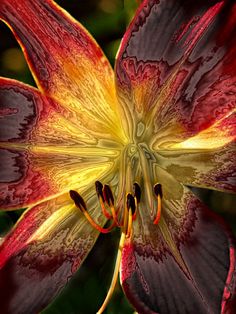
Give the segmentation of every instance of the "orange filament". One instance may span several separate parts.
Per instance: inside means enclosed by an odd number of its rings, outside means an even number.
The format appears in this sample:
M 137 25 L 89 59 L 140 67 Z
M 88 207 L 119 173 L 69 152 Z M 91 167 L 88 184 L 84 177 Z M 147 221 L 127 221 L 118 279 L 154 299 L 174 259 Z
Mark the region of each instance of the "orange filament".
M 154 220 L 154 224 L 158 224 L 160 220 L 161 216 L 161 198 L 159 194 L 157 197 L 157 211 L 156 216 Z
M 103 215 L 108 219 L 111 219 L 112 217 L 113 216 L 109 214 L 106 209 L 105 204 L 102 198 L 100 197 L 99 196 L 100 207 L 101 205 Z
M 79 208 L 91 225 L 100 232 L 103 233 L 108 233 L 115 227 L 115 223 L 113 220 L 113 222 L 108 228 L 104 228 L 97 224 L 89 214 L 87 211 L 86 205 L 83 199 L 78 192 L 74 191 L 75 190 L 71 190 L 69 191 L 71 199 L 73 200 L 77 208 Z
M 136 218 L 141 197 L 141 191 L 140 187 L 138 183 L 134 183 L 133 188 L 133 196 L 130 192 L 126 196 L 126 202 L 123 213 L 122 218 L 118 219 L 119 209 L 115 210 L 114 199 L 111 189 L 108 185 L 103 185 L 98 181 L 96 181 L 95 184 L 97 195 L 101 206 L 102 212 L 104 216 L 112 221 L 111 225 L 107 228 L 103 228 L 94 221 L 87 211 L 86 205 L 83 199 L 78 192 L 71 190 L 70 195 L 75 204 L 81 211 L 92 226 L 96 229 L 102 233 L 107 233 L 111 231 L 115 226 L 121 227 L 121 233 L 114 271 L 113 274 L 110 286 L 107 293 L 106 297 L 101 307 L 96 314 L 102 314 L 107 306 L 114 292 L 118 279 L 121 260 L 122 255 L 122 251 L 126 240 L 131 238 L 132 234 L 132 228 L 133 222 Z M 160 220 L 161 216 L 162 200 L 162 188 L 161 184 L 155 184 L 154 189 L 154 193 L 157 199 L 157 210 L 156 215 L 154 220 L 154 224 L 158 224 Z M 110 213 L 106 210 L 106 205 L 110 211 Z
M 156 216 L 154 220 L 154 224 L 158 224 L 160 220 L 161 216 L 162 200 L 162 188 L 161 184 L 156 184 L 154 187 L 154 192 L 157 198 L 157 211 Z
M 113 219 L 116 225 L 120 227 L 122 225 L 121 224 L 118 220 L 117 214 L 118 216 L 119 208 L 116 212 L 114 205 L 114 198 L 111 190 L 109 186 L 108 185 L 104 185 L 104 187 L 101 182 L 97 181 L 96 180 L 95 185 L 96 189 L 103 215 L 108 219 Z M 105 204 L 106 203 L 107 204 L 111 211 L 111 214 L 107 212 L 107 210 Z
M 79 208 L 91 225 L 101 233 L 109 233 L 115 226 L 122 227 L 122 231 L 126 234 L 128 229 L 130 234 L 131 226 L 128 227 L 131 223 L 129 216 L 129 209 L 131 209 L 132 220 L 136 219 L 136 213 L 138 204 L 140 201 L 141 193 L 141 189 L 137 183 L 134 184 L 134 196 L 130 193 L 127 194 L 126 203 L 126 207 L 124 211 L 123 218 L 124 219 L 118 220 L 119 209 L 116 210 L 114 204 L 114 199 L 112 191 L 108 185 L 104 185 L 100 182 L 96 180 L 95 186 L 100 205 L 101 205 L 103 215 L 108 219 L 113 220 L 111 224 L 108 228 L 104 228 L 96 223 L 89 214 L 85 202 L 80 194 L 74 190 L 70 190 L 70 197 L 74 202 L 77 208 Z M 106 204 L 110 210 L 111 214 L 106 210 Z
M 77 208 L 79 208 L 91 225 L 96 229 L 102 233 L 107 233 L 111 231 L 115 226 L 121 227 L 121 233 L 114 271 L 113 273 L 112 280 L 105 299 L 101 307 L 96 314 L 102 314 L 107 306 L 112 296 L 117 283 L 119 272 L 123 248 L 126 240 L 131 238 L 132 234 L 132 228 L 133 222 L 136 218 L 141 197 L 141 191 L 140 187 L 138 183 L 134 183 L 133 188 L 133 196 L 130 192 L 126 196 L 126 202 L 122 216 L 123 217 L 118 218 L 119 213 L 119 209 L 115 210 L 114 199 L 111 189 L 108 185 L 104 185 L 100 182 L 96 180 L 95 184 L 97 195 L 101 206 L 102 212 L 105 217 L 110 220 L 112 219 L 112 222 L 108 228 L 104 228 L 97 224 L 89 214 L 87 210 L 85 202 L 78 192 L 70 189 L 70 197 L 74 202 Z M 156 215 L 154 220 L 154 224 L 158 224 L 160 220 L 161 216 L 162 202 L 162 188 L 161 184 L 157 183 L 154 187 L 154 193 L 157 199 L 157 210 Z M 110 211 L 110 213 L 108 212 L 106 206 Z
M 118 221 L 117 212 L 116 213 L 115 208 L 113 205 L 109 208 L 111 208 L 112 216 L 114 221 L 118 227 L 121 227 L 122 225 L 122 223 Z

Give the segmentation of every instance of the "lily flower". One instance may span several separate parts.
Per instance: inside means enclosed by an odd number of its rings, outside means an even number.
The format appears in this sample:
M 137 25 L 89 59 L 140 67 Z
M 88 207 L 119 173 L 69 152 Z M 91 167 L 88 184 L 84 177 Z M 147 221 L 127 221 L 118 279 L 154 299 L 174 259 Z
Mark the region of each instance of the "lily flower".
M 103 312 L 112 295 L 119 272 L 121 285 L 129 301 L 138 312 L 143 314 L 156 313 L 235 313 L 236 265 L 235 243 L 230 231 L 223 221 L 206 207 L 191 191 L 188 186 L 236 192 L 235 158 L 236 120 L 236 6 L 234 1 L 220 0 L 193 1 L 175 0 L 143 0 L 124 36 L 118 53 L 114 72 L 100 48 L 88 32 L 66 12 L 51 0 L 0 0 L 0 17 L 12 30 L 23 51 L 38 88 L 34 88 L 12 79 L 0 78 L 0 207 L 4 210 L 28 208 L 0 246 L 0 277 L 1 313 L 38 313 L 50 303 L 82 264 L 101 232 L 106 233 L 119 226 L 121 235 L 113 278 L 107 297 L 98 313 Z

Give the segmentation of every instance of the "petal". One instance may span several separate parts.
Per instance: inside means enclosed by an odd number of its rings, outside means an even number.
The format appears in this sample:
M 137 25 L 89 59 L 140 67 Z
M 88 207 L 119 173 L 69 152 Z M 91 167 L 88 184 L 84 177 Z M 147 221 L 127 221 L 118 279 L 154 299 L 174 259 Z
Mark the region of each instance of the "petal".
M 182 183 L 190 186 L 214 189 L 227 192 L 232 192 L 236 193 L 236 142 L 234 141 L 218 149 L 187 149 L 177 150 L 179 149 L 162 151 L 158 158 L 161 165 L 168 173 L 170 173 Z
M 98 232 L 90 225 L 79 210 L 75 208 L 67 194 L 53 200 L 48 201 L 30 209 L 24 215 L 13 230 L 7 237 L 0 248 L 0 282 L 1 304 L 1 313 L 6 314 L 13 314 L 37 313 L 43 309 L 59 292 L 82 263 L 93 246 L 98 236 Z M 100 214 L 100 210 L 96 207 L 97 201 L 95 193 L 88 192 L 85 196 L 90 205 L 91 214 L 100 224 L 104 224 L 104 219 Z
M 72 115 L 76 114 L 78 122 L 81 128 L 87 129 L 88 124 L 92 131 L 100 133 L 101 129 L 109 133 L 114 134 L 119 137 L 121 132 L 120 127 L 119 116 L 116 111 L 116 103 L 113 72 L 107 60 L 99 47 L 85 29 L 68 14 L 52 1 L 48 0 L 43 1 L 37 0 L 33 1 L 27 0 L 20 1 L 14 0 L 4 0 L 0 2 L 0 16 L 9 26 L 13 31 L 22 48 L 39 89 L 56 100 L 64 106 L 68 108 Z
M 236 141 L 236 107 L 225 116 L 218 120 L 212 125 L 204 130 L 200 132 L 195 136 L 191 137 L 184 141 L 170 146 L 171 149 L 189 149 L 187 148 L 194 149 L 216 149 L 222 147 L 227 144 L 231 142 Z
M 107 140 L 107 144 L 101 143 L 104 136 L 101 132 L 100 143 L 91 134 L 80 131 L 67 110 L 48 97 L 41 95 L 37 90 L 26 85 L 15 81 L 1 78 L 0 83 L 0 185 L 0 208 L 9 209 L 24 207 L 34 204 L 55 194 L 62 193 L 74 187 L 82 188 L 113 167 L 114 158 L 118 155 L 117 147 L 113 144 L 114 149 L 110 148 L 112 142 Z
M 234 242 L 229 231 L 220 218 L 206 208 L 188 189 L 181 185 L 163 170 L 158 168 L 156 170 L 163 188 L 163 201 L 162 216 L 158 225 L 154 225 L 149 216 L 149 220 L 144 205 L 140 210 L 139 220 L 134 225 L 134 231 L 132 241 L 127 240 L 122 254 L 121 277 L 122 286 L 129 300 L 139 313 L 145 314 L 154 313 L 223 313 L 233 313 L 236 297 L 236 256 Z
M 236 26 L 236 6 L 234 1 L 188 1 L 174 0 L 168 1 L 144 0 L 141 5 L 133 21 L 129 27 L 123 39 L 117 59 L 116 68 L 117 86 L 124 117 L 129 117 L 127 124 L 135 122 L 137 126 L 135 130 L 137 136 L 144 138 L 154 134 L 152 141 L 154 147 L 164 146 L 166 142 L 178 142 L 195 135 L 200 131 L 210 127 L 217 121 L 227 116 L 235 107 L 236 64 L 235 60 L 236 50 L 235 38 Z
M 182 142 L 170 146 L 166 150 L 162 149 L 158 152 L 157 157 L 158 163 L 181 182 L 187 185 L 198 187 L 214 189 L 222 191 L 236 192 L 236 111 L 232 111 L 224 118 L 218 120 L 215 124 Z

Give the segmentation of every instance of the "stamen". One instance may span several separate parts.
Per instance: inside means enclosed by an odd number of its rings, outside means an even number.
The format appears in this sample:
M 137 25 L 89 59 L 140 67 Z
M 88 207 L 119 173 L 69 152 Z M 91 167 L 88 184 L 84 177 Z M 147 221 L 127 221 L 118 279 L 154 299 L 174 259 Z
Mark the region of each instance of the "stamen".
M 116 223 L 113 221 L 111 225 L 107 228 L 104 228 L 97 224 L 89 214 L 87 211 L 87 208 L 85 203 L 83 199 L 77 191 L 71 190 L 69 192 L 71 198 L 74 202 L 77 208 L 79 208 L 91 225 L 100 232 L 103 233 L 108 233 L 115 227 Z
M 120 207 L 115 211 L 114 199 L 113 194 L 111 189 L 108 184 L 103 185 L 100 181 L 96 181 L 95 186 L 97 194 L 104 216 L 109 219 L 112 219 L 112 223 L 108 228 L 104 228 L 97 224 L 89 214 L 85 202 L 78 192 L 71 190 L 69 191 L 71 199 L 74 201 L 75 205 L 79 208 L 91 225 L 101 233 L 107 233 L 111 231 L 115 226 L 121 227 L 121 235 L 116 260 L 114 272 L 112 278 L 111 284 L 108 291 L 107 295 L 102 305 L 97 314 L 103 313 L 113 294 L 117 281 L 119 273 L 121 259 L 122 255 L 122 251 L 126 240 L 131 238 L 132 232 L 133 220 L 135 220 L 141 198 L 141 189 L 138 183 L 135 182 L 133 185 L 133 196 L 130 192 L 126 196 L 126 202 L 124 207 L 123 214 L 119 214 Z M 154 224 L 158 224 L 160 220 L 161 216 L 162 198 L 163 196 L 161 183 L 160 185 L 159 183 L 154 185 L 154 192 L 157 199 L 157 209 L 156 216 L 154 220 Z M 112 214 L 107 211 L 108 206 Z
M 103 185 L 100 181 L 96 181 L 95 184 L 95 186 L 98 197 L 101 197 L 104 203 L 103 190 Z
M 110 185 L 104 185 L 103 191 L 103 195 L 106 202 L 110 208 L 112 213 L 112 217 L 115 222 L 117 226 L 121 226 L 121 224 L 118 220 L 117 213 L 118 215 L 118 211 L 115 210 L 114 203 L 114 199 L 113 194 L 109 186 Z
M 154 188 L 154 192 L 157 198 L 157 211 L 156 216 L 154 220 L 154 224 L 158 224 L 160 220 L 161 216 L 162 199 L 163 195 L 162 191 L 162 187 L 161 184 L 157 183 L 159 184 L 155 184 Z
M 118 217 L 119 209 L 117 211 L 115 210 L 113 194 L 109 185 L 104 185 L 100 182 L 96 180 L 95 186 L 98 198 L 104 215 L 109 219 L 113 218 L 112 224 L 107 228 L 103 228 L 94 221 L 87 211 L 86 203 L 81 196 L 77 191 L 71 190 L 69 192 L 71 198 L 84 215 L 91 225 L 101 233 L 108 233 L 116 226 L 122 227 L 122 230 L 119 245 L 116 261 L 115 267 L 112 279 L 111 284 L 106 297 L 102 305 L 97 314 L 100 314 L 104 311 L 112 296 L 116 285 L 119 273 L 122 251 L 124 246 L 125 240 L 130 238 L 132 234 L 132 224 L 138 208 L 138 204 L 140 203 L 141 195 L 141 191 L 140 187 L 137 182 L 133 184 L 134 196 L 130 193 L 127 194 L 125 207 L 123 213 L 122 224 L 118 221 Z M 112 216 L 106 211 L 106 205 L 111 209 Z
M 107 211 L 104 203 L 105 201 L 103 194 L 103 186 L 101 182 L 100 181 L 96 181 L 95 184 L 95 186 L 97 194 L 103 214 L 107 219 L 112 219 L 112 215 L 110 215 Z
M 103 190 L 103 195 L 105 200 L 109 206 L 113 205 L 114 207 L 114 198 L 111 190 L 108 184 L 107 186 L 105 183 Z

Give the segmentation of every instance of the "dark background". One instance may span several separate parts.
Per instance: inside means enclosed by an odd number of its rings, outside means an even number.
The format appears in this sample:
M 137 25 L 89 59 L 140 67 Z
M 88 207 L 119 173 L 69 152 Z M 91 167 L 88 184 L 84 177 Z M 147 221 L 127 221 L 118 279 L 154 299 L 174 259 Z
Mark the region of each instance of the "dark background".
M 45 310 L 41 313 L 48 314 L 94 314 L 100 307 L 106 295 L 106 292 L 109 286 L 113 270 L 119 237 L 119 232 L 116 231 L 111 234 L 105 235 L 101 235 L 94 249 L 89 255 L 84 264 L 67 286 L 52 304 Z M 134 0 L 115 0 L 59 0 L 55 1 L 69 12 L 87 28 L 97 41 L 102 48 L 109 59 L 112 65 L 114 65 L 115 56 L 122 36 L 130 19 L 132 16 L 138 1 Z M 0 76 L 8 77 L 20 80 L 31 85 L 35 85 L 23 55 L 14 37 L 9 29 L 2 23 L 0 23 Z M 198 189 L 194 189 L 194 192 L 213 210 L 217 212 L 225 218 L 231 226 L 236 233 L 236 197 L 230 194 Z M 130 314 L 134 312 L 124 297 L 118 284 L 114 295 L 105 313 L 114 314 Z M 23 210 L 12 212 L 0 212 L 0 237 L 5 235 L 17 220 L 23 211 Z

